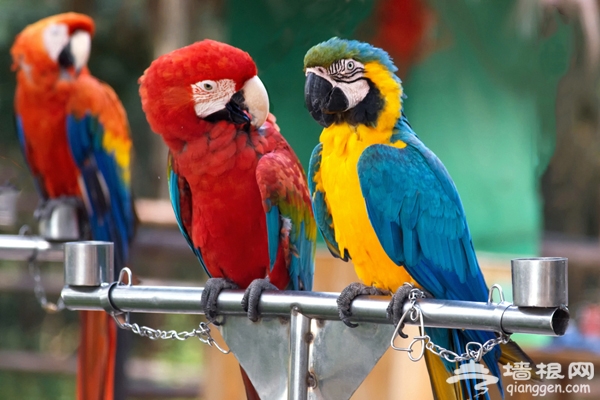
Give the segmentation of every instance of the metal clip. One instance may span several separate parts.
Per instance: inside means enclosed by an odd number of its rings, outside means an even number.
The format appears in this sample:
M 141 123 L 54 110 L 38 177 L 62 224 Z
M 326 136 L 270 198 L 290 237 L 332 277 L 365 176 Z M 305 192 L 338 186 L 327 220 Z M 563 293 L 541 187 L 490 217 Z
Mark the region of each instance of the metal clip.
M 488 299 L 487 303 L 488 305 L 493 304 L 493 294 L 495 290 L 497 290 L 500 298 L 500 303 L 505 301 L 504 295 L 502 287 L 498 284 L 494 284 L 491 288 L 489 292 Z
M 424 326 L 423 315 L 420 309 L 416 304 L 416 300 L 424 294 L 418 289 L 414 289 L 409 293 L 409 298 L 411 301 L 411 308 L 403 314 L 394 331 L 390 344 L 393 349 L 397 351 L 404 351 L 408 353 L 409 358 L 413 361 L 419 361 L 424 355 L 426 344 L 430 337 L 424 334 Z M 419 320 L 421 336 L 415 336 L 410 344 L 406 349 L 395 345 L 395 340 L 402 325 L 408 315 L 412 322 Z M 413 357 L 412 353 L 413 351 L 413 346 L 418 342 L 422 342 L 422 348 L 418 357 Z
M 468 342 L 465 347 L 465 350 L 469 357 L 477 362 L 480 362 L 482 357 L 484 353 L 484 349 L 482 344 L 477 342 Z M 475 347 L 478 349 L 476 350 L 470 350 L 470 347 Z
M 110 292 L 114 287 L 119 286 L 123 286 L 128 287 L 132 286 L 132 271 L 127 267 L 123 267 L 119 273 L 118 280 L 110 285 L 107 291 L 108 301 L 113 310 L 106 310 L 113 318 L 117 324 L 121 329 L 126 329 L 130 322 L 130 313 L 121 311 L 114 306 L 110 300 Z M 125 277 L 127 277 L 127 283 L 123 282 Z
M 420 309 L 416 305 L 412 307 L 417 313 L 419 318 L 420 328 L 421 335 L 414 337 L 411 343 L 408 348 L 409 349 L 408 356 L 411 361 L 418 361 L 423 358 L 426 347 L 429 340 L 429 336 L 424 333 L 424 326 L 423 315 Z M 417 358 L 412 356 L 413 347 L 417 342 L 421 342 L 422 346 L 421 352 Z

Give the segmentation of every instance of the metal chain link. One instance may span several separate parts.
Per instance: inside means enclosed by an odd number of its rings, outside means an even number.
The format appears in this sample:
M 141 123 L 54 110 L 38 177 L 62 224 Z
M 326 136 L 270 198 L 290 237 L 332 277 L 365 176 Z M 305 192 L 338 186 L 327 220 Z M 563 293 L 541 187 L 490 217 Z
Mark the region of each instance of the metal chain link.
M 230 350 L 223 349 L 214 339 L 210 334 L 211 330 L 208 323 L 200 322 L 198 328 L 191 331 L 184 331 L 178 332 L 174 330 L 165 331 L 160 329 L 156 329 L 145 326 L 140 326 L 136 323 L 130 323 L 130 313 L 111 313 L 119 328 L 130 331 L 142 337 L 147 337 L 152 340 L 164 339 L 166 340 L 170 339 L 183 341 L 193 337 L 197 338 L 203 343 L 216 348 L 223 354 L 229 354 Z M 131 286 L 132 278 L 132 272 L 127 266 L 121 270 L 117 284 L 117 286 Z M 127 283 L 124 283 L 125 276 L 127 276 Z
M 408 297 L 411 307 L 402 316 L 395 330 L 391 340 L 391 345 L 394 350 L 407 352 L 409 357 L 413 361 L 418 361 L 423 357 L 425 349 L 442 358 L 452 363 L 473 360 L 479 362 L 483 356 L 492 350 L 495 346 L 508 343 L 510 339 L 510 335 L 503 332 L 499 333 L 498 337 L 490 339 L 482 344 L 478 342 L 469 342 L 465 347 L 465 352 L 461 354 L 456 353 L 434 343 L 431 339 L 429 335 L 424 334 L 424 329 L 423 316 L 422 312 L 416 303 L 417 299 L 425 298 L 424 292 L 417 288 L 413 288 L 410 292 Z M 421 336 L 415 336 L 407 348 L 402 348 L 395 346 L 394 342 L 403 323 L 408 315 L 412 321 L 419 321 L 420 326 Z M 492 303 L 493 290 L 498 290 L 502 302 L 504 299 L 502 289 L 498 284 L 492 286 L 489 295 L 488 304 Z M 412 355 L 414 345 L 419 342 L 422 342 L 422 348 L 418 358 Z
M 37 251 L 35 251 L 28 261 L 28 266 L 29 272 L 34 281 L 34 293 L 36 298 L 42 309 L 51 314 L 60 312 L 66 308 L 62 298 L 59 297 L 58 301 L 54 303 L 48 300 L 46 293 L 41 280 L 41 272 L 37 260 Z M 23 225 L 19 231 L 19 235 L 24 236 L 29 236 L 31 232 L 28 225 Z
M 452 363 L 473 360 L 479 362 L 483 356 L 492 350 L 495 346 L 508 343 L 510 339 L 510 335 L 502 333 L 496 338 L 490 339 L 483 344 L 476 342 L 469 342 L 466 346 L 466 352 L 461 354 L 460 355 L 450 350 L 444 348 L 432 342 L 428 335 L 424 335 L 424 339 L 426 342 L 425 347 L 426 349 Z M 476 347 L 478 350 L 472 350 L 471 347 Z

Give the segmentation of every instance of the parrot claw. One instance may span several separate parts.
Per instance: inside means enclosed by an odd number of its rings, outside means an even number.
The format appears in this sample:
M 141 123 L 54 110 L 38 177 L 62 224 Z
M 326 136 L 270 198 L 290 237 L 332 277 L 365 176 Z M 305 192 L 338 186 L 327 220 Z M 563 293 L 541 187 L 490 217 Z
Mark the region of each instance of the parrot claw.
M 391 320 L 395 327 L 399 322 L 404 314 L 403 310 L 405 302 L 408 300 L 410 292 L 415 288 L 412 284 L 406 283 L 397 289 L 396 293 L 393 294 L 392 299 L 389 304 L 386 311 L 387 318 Z M 405 324 L 403 323 L 398 332 L 398 335 L 405 339 L 409 337 L 403 331 Z M 433 296 L 428 292 L 422 289 L 418 289 L 424 293 L 426 298 L 432 298 Z
M 200 306 L 204 312 L 207 320 L 214 325 L 221 325 L 221 322 L 217 321 L 217 300 L 221 291 L 227 289 L 238 289 L 238 286 L 230 280 L 222 278 L 211 278 L 206 281 L 204 289 L 202 293 Z
M 343 289 L 337 300 L 339 316 L 343 323 L 349 327 L 354 328 L 359 325 L 350 321 L 350 317 L 352 316 L 351 309 L 352 302 L 359 296 L 364 295 L 387 295 L 391 294 L 387 291 L 376 288 L 372 286 L 367 286 L 361 283 L 355 282 Z
M 266 290 L 278 290 L 278 288 L 269 281 L 267 277 L 266 279 L 256 279 L 249 285 L 244 294 L 242 301 L 242 306 L 244 310 L 248 313 L 248 317 L 251 321 L 255 322 L 259 320 L 260 315 L 258 310 L 258 306 L 260 299 L 261 294 Z

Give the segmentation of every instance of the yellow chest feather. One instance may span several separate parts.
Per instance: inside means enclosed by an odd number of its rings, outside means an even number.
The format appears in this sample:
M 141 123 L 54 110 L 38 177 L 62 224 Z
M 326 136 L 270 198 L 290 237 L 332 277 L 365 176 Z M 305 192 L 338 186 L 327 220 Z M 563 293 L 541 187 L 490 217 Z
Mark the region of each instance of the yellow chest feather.
M 370 223 L 360 186 L 357 168 L 359 157 L 367 147 L 373 144 L 389 142 L 390 133 L 386 134 L 365 126 L 354 127 L 346 124 L 335 124 L 324 130 L 321 136 L 323 147 L 321 155 L 320 185 L 326 196 L 332 215 L 336 238 L 342 254 L 348 250 L 358 276 L 366 284 L 393 291 L 406 282 L 413 282 L 403 268 L 396 265 L 385 253 Z M 393 144 L 397 147 L 405 147 L 404 142 Z

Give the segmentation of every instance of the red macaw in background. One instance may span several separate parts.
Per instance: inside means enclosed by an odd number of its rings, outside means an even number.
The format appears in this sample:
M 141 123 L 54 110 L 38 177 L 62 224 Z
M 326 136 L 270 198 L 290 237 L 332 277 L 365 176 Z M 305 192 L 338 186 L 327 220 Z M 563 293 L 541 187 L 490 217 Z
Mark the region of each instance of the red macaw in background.
M 65 201 L 79 203 L 88 238 L 115 242 L 116 272 L 123 267 L 128 257 L 129 246 L 134 234 L 135 216 L 130 188 L 130 161 L 131 143 L 125 110 L 112 89 L 92 76 L 86 66 L 89 55 L 94 27 L 93 20 L 85 15 L 68 13 L 46 18 L 26 27 L 17 37 L 11 49 L 13 69 L 17 71 L 17 86 L 15 99 L 16 123 L 19 140 L 43 202 L 37 212 L 50 213 L 56 204 Z M 81 339 L 78 358 L 77 398 L 83 400 L 113 400 L 116 362 L 117 328 L 111 316 L 103 312 L 81 312 Z
M 313 218 L 306 177 L 298 158 L 281 134 L 269 109 L 268 95 L 257 74 L 257 67 L 248 53 L 228 45 L 210 40 L 204 40 L 162 56 L 153 62 L 140 79 L 140 93 L 143 109 L 153 131 L 161 135 L 169 148 L 169 186 L 172 204 L 181 231 L 211 279 L 206 282 L 201 304 L 209 321 L 216 322 L 216 300 L 220 291 L 226 288 L 247 288 L 243 305 L 252 321 L 258 318 L 257 306 L 260 295 L 264 289 L 311 290 L 313 281 L 316 224 Z M 256 395 L 245 380 L 248 399 Z

